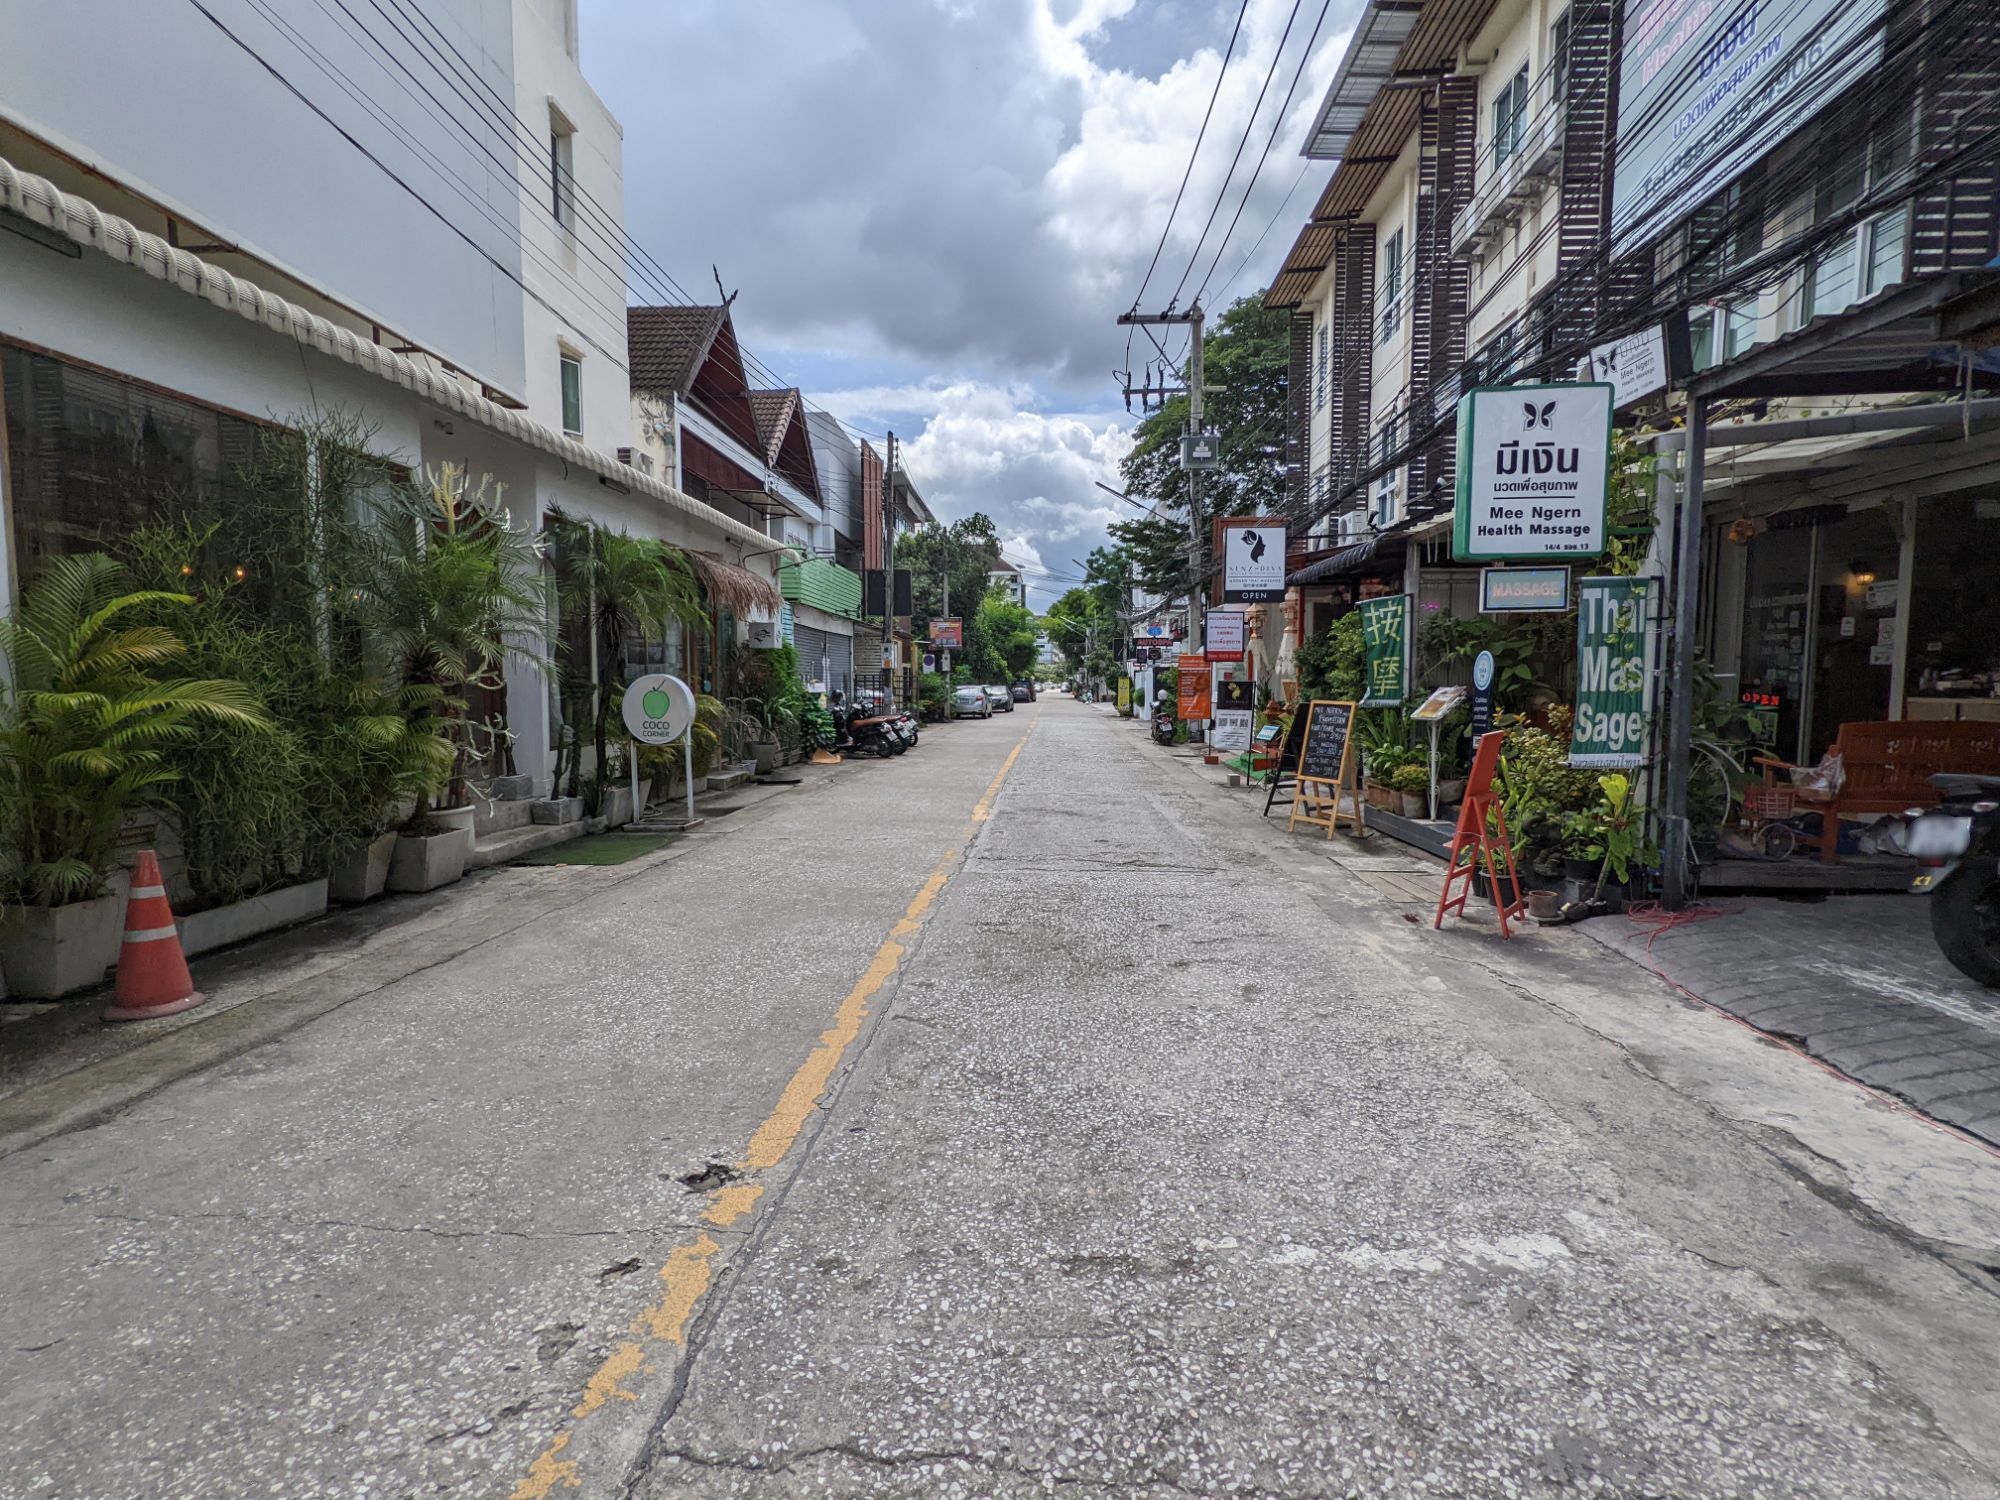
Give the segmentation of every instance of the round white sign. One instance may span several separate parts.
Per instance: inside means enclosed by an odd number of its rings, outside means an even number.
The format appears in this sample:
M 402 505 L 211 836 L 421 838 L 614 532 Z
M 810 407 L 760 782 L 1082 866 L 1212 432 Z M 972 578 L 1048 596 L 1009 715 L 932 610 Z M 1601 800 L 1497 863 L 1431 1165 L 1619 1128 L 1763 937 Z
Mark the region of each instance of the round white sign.
M 1496 665 L 1495 659 L 1489 650 L 1483 650 L 1478 653 L 1473 668 L 1472 675 L 1474 687 L 1482 691 L 1491 687 L 1495 676 Z
M 633 681 L 623 694 L 622 707 L 624 724 L 632 737 L 641 743 L 659 745 L 675 742 L 688 732 L 696 713 L 695 694 L 683 680 L 664 674 L 648 674 Z

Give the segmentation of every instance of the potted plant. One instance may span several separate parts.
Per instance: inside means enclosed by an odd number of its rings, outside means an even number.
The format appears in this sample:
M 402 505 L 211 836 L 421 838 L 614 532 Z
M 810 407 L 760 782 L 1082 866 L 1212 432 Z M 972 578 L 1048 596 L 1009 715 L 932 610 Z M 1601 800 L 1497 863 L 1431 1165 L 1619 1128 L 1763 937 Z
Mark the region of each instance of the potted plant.
M 1645 811 L 1637 806 L 1629 777 L 1613 772 L 1597 777 L 1600 796 L 1595 804 L 1571 815 L 1565 827 L 1587 857 L 1597 862 L 1597 872 L 1589 903 L 1605 910 L 1621 910 L 1629 894 L 1634 872 L 1658 861 L 1659 851 L 1646 843 L 1644 835 Z
M 1390 777 L 1389 783 L 1398 796 L 1400 813 L 1407 818 L 1419 819 L 1427 816 L 1430 779 L 1426 766 L 1420 763 L 1406 763 L 1397 767 Z
M 443 465 L 376 502 L 376 515 L 360 550 L 351 611 L 383 676 L 407 689 L 403 713 L 412 735 L 441 737 L 454 748 L 449 771 L 418 783 L 415 802 L 390 863 L 389 886 L 398 891 L 425 891 L 459 879 L 473 838 L 470 825 L 455 826 L 433 814 L 439 798 L 448 812 L 470 803 L 467 778 L 477 727 L 468 722 L 466 693 L 474 689 L 501 690 L 510 645 L 543 638 L 548 598 L 541 580 L 539 548 L 533 538 L 510 527 L 505 510 L 483 480 L 476 487 L 453 465 Z
M 661 541 L 615 532 L 556 510 L 550 512 L 546 529 L 555 563 L 558 600 L 564 618 L 579 622 L 594 646 L 595 679 L 589 690 L 595 766 L 603 772 L 609 764 L 609 727 L 630 678 L 628 642 L 662 636 L 670 620 L 694 627 L 705 622 L 694 572 L 685 554 Z M 604 812 L 603 797 L 615 781 L 600 774 L 596 800 L 586 799 L 591 812 Z
M 186 651 L 177 634 L 162 625 L 133 623 L 131 616 L 192 605 L 192 596 L 157 590 L 131 590 L 117 562 L 98 554 L 52 558 L 25 594 L 13 619 L 0 621 L 0 651 L 7 664 L 6 694 L 0 716 L 0 812 L 7 830 L 0 879 L 9 905 L 0 919 L 0 956 L 12 994 L 47 999 L 96 983 L 117 954 L 121 903 L 108 887 L 120 830 L 130 818 L 157 806 L 175 776 L 165 751 L 200 720 L 260 729 L 269 725 L 255 696 L 236 681 L 169 679 L 155 675 Z

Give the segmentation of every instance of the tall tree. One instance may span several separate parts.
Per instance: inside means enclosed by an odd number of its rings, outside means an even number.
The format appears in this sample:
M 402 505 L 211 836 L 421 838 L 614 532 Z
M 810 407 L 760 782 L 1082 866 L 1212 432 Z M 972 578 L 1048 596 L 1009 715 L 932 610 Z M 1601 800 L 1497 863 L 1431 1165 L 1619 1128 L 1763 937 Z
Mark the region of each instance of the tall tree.
M 912 626 L 919 639 L 928 637 L 932 620 L 949 616 L 964 621 L 965 647 L 955 655 L 955 666 L 990 676 L 998 660 L 987 651 L 980 637 L 979 614 L 1001 556 L 998 532 L 990 517 L 977 512 L 947 525 L 932 524 L 918 528 L 897 540 L 894 565 L 912 572 Z M 947 577 L 949 581 L 950 611 L 945 610 Z
M 1220 466 L 1201 477 L 1202 518 L 1277 512 L 1284 502 L 1283 450 L 1289 358 L 1289 314 L 1264 309 L 1259 298 L 1250 295 L 1230 305 L 1215 322 L 1205 344 L 1206 423 L 1219 432 Z M 1151 505 L 1157 514 L 1113 523 L 1112 534 L 1129 552 L 1138 584 L 1152 592 L 1183 592 L 1189 572 L 1188 476 L 1180 470 L 1180 442 L 1188 422 L 1188 398 L 1176 395 L 1134 428 L 1134 446 L 1120 465 L 1127 492 Z M 1198 569 L 1205 572 L 1208 537 L 1203 534 Z M 1184 364 L 1178 373 L 1184 385 L 1189 373 Z

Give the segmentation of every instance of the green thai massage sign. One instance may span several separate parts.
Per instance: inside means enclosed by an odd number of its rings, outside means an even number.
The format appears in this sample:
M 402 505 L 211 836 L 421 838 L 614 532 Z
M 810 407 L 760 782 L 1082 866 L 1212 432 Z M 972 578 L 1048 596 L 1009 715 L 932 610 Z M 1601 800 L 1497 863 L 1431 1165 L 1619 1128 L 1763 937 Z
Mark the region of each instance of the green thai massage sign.
M 1631 768 L 1644 763 L 1648 742 L 1657 646 L 1653 622 L 1657 611 L 1658 579 L 1590 576 L 1578 583 L 1578 690 L 1569 759 L 1571 766 L 1594 768 Z
M 1407 693 L 1408 622 L 1410 595 L 1404 594 L 1362 601 L 1359 605 L 1365 650 L 1366 676 L 1361 707 L 1400 706 Z

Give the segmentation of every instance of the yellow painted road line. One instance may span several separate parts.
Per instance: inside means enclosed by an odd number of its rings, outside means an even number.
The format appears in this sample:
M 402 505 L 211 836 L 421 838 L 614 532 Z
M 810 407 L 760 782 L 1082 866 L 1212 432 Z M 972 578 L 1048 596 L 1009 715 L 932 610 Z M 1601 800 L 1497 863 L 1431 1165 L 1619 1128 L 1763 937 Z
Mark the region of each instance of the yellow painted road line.
M 994 803 L 1038 719 L 1036 714 L 973 809 L 966 825 L 919 889 L 838 1008 L 833 1023 L 787 1083 L 773 1111 L 754 1132 L 738 1168 L 747 1173 L 763 1172 L 780 1164 L 797 1143 L 839 1065 L 870 1013 L 869 1004 L 896 973 L 908 947 L 901 940 L 914 936 L 930 914 L 967 845 L 992 814 Z M 552 1439 L 514 1490 L 510 1500 L 546 1500 L 558 1489 L 582 1488 L 579 1462 L 562 1457 L 579 1425 L 614 1401 L 635 1402 L 641 1399 L 631 1383 L 654 1368 L 653 1357 L 668 1350 L 685 1352 L 688 1327 L 712 1282 L 720 1244 L 704 1229 L 692 1241 L 674 1248 L 660 1272 L 661 1295 L 632 1322 L 628 1335 L 591 1376 L 567 1426 Z M 702 1217 L 706 1223 L 728 1228 L 751 1214 L 765 1192 L 761 1182 L 732 1184 L 718 1191 Z

